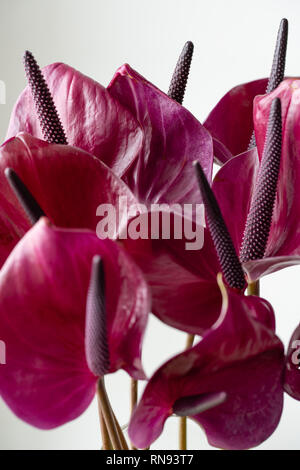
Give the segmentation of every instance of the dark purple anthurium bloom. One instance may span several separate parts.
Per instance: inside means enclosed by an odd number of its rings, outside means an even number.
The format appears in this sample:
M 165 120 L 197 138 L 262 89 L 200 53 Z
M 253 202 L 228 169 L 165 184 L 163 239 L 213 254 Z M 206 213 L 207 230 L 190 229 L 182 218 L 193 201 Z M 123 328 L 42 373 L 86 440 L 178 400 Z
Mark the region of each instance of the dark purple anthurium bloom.
M 266 120 L 270 111 L 271 103 L 276 99 L 280 99 L 282 110 L 282 154 L 275 202 L 268 240 L 264 252 L 253 258 L 245 258 L 244 267 L 250 280 L 255 280 L 262 276 L 300 262 L 300 243 L 299 230 L 300 210 L 298 192 L 300 178 L 299 157 L 300 150 L 298 137 L 300 132 L 299 121 L 300 110 L 299 103 L 300 79 L 285 79 L 272 93 L 258 97 L 254 100 L 254 120 L 257 148 L 240 155 L 225 164 L 216 175 L 212 186 L 226 221 L 232 220 L 232 214 L 234 214 L 233 223 L 227 224 L 236 247 L 240 247 L 242 243 L 242 235 L 249 212 L 254 190 L 257 186 L 258 173 L 260 168 L 264 145 L 267 125 Z M 264 182 L 265 192 L 269 190 L 270 180 Z M 262 189 L 260 194 L 265 194 Z
M 199 183 L 206 212 L 207 228 L 203 228 L 204 246 L 197 250 L 185 250 L 185 240 L 163 239 L 144 241 L 125 241 L 127 248 L 143 271 L 152 290 L 153 300 L 153 312 L 163 321 L 175 327 L 194 334 L 202 334 L 217 320 L 220 310 L 221 298 L 216 279 L 218 272 L 223 272 L 225 281 L 228 286 L 237 289 L 243 293 L 254 272 L 265 262 L 264 254 L 272 235 L 272 219 L 277 191 L 281 154 L 281 114 L 280 99 L 274 99 L 268 118 L 269 125 L 262 159 L 260 165 L 258 160 L 255 174 L 252 167 L 247 167 L 247 155 L 257 155 L 256 149 L 250 150 L 246 156 L 242 155 L 230 160 L 219 170 L 214 182 L 212 191 L 198 162 L 197 167 Z M 248 181 L 254 183 L 249 192 Z M 239 173 L 235 168 L 239 163 Z M 275 203 L 275 221 L 277 212 Z M 245 193 L 250 197 L 246 200 Z
M 286 362 L 284 380 L 284 389 L 289 395 L 297 400 L 300 400 L 300 326 L 299 324 L 293 333 L 291 338 L 289 344 L 286 357 Z
M 279 28 L 272 66 L 270 78 L 257 80 L 237 86 L 232 89 L 220 100 L 204 122 L 204 126 L 208 129 L 214 140 L 214 152 L 216 160 L 221 165 L 233 157 L 255 146 L 255 139 L 253 135 L 254 126 L 253 121 L 253 101 L 256 96 L 271 92 L 280 84 L 284 77 L 285 64 L 288 34 L 288 21 L 282 18 Z
M 258 445 L 269 437 L 277 427 L 282 412 L 283 398 L 282 375 L 284 363 L 284 355 L 283 346 L 271 327 L 273 323 L 273 312 L 270 306 L 268 321 L 265 315 L 265 305 L 259 298 L 243 296 L 234 289 L 227 288 L 219 275 L 218 281 L 222 292 L 222 310 L 218 320 L 197 345 L 171 359 L 159 368 L 149 381 L 129 425 L 129 437 L 138 448 L 145 448 L 158 438 L 162 431 L 166 419 L 177 412 L 180 416 L 185 415 L 199 423 L 204 430 L 211 445 L 225 449 L 247 449 Z
M 53 143 L 69 144 L 86 151 L 99 159 L 113 170 L 118 177 L 125 181 L 140 202 L 147 204 L 154 203 L 191 203 L 200 202 L 191 162 L 200 157 L 201 164 L 209 180 L 211 176 L 213 157 L 213 146 L 210 134 L 193 115 L 176 101 L 161 91 L 127 65 L 120 67 L 107 88 L 62 63 L 56 63 L 43 68 L 42 75 L 31 53 L 25 52 L 25 63 L 29 84 L 18 99 L 11 117 L 7 138 L 13 137 L 19 132 L 25 132 Z M 51 116 L 52 128 L 48 129 L 49 113 Z M 53 111 L 54 103 L 57 110 L 57 117 Z M 59 121 L 64 131 L 59 130 Z M 186 53 L 190 53 L 189 46 Z
M 99 240 L 92 231 L 56 228 L 43 216 L 26 234 L 13 250 L 0 271 L 0 323 L 1 339 L 7 344 L 7 362 L 0 375 L 0 395 L 16 415 L 23 420 L 39 428 L 48 429 L 61 425 L 79 416 L 88 406 L 95 394 L 98 377 L 122 368 L 135 379 L 145 379 L 141 361 L 141 345 L 150 307 L 147 286 L 140 271 L 122 248 L 111 240 Z

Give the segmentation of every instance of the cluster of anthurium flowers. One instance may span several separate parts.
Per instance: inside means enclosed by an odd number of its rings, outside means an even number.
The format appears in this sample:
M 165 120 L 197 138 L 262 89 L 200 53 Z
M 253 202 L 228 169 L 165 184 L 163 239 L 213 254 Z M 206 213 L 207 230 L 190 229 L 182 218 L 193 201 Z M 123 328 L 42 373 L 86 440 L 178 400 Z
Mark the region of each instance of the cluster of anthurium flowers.
M 189 333 L 187 349 L 161 366 L 149 380 L 140 401 L 134 404 L 128 432 L 132 444 L 139 448 L 149 447 L 161 433 L 166 419 L 174 414 L 181 417 L 181 448 L 185 448 L 186 416 L 201 424 L 211 445 L 225 449 L 245 449 L 259 445 L 276 429 L 282 413 L 284 391 L 300 401 L 300 373 L 292 358 L 294 341 L 300 338 L 300 327 L 293 333 L 287 356 L 281 340 L 276 336 L 274 311 L 269 302 L 259 296 L 259 277 L 300 262 L 300 205 L 296 190 L 300 182 L 300 80 L 284 77 L 288 25 L 284 18 L 280 25 L 270 78 L 247 83 L 228 91 L 202 125 L 182 104 L 193 51 L 192 42 L 186 44 L 176 66 L 168 94 L 162 92 L 126 64 L 118 69 L 107 89 L 62 62 L 40 69 L 31 53 L 26 51 L 24 59 L 28 85 L 19 97 L 12 113 L 6 140 L 0 149 L 0 337 L 7 345 L 7 364 L 0 369 L 0 395 L 18 417 L 41 429 L 54 428 L 78 417 L 88 406 L 97 392 L 104 449 L 127 449 L 127 443 L 109 402 L 104 385 L 104 375 L 123 369 L 132 377 L 133 384 L 146 379 L 141 360 L 143 337 L 150 311 L 167 324 Z M 124 196 L 134 205 L 203 203 L 205 207 L 204 247 L 197 251 L 185 250 L 185 239 L 119 239 L 129 220 L 117 227 L 114 239 L 99 239 L 95 232 L 98 204 L 112 204 L 118 211 L 118 201 Z M 213 159 L 221 166 L 212 182 Z M 143 213 L 151 226 L 150 210 Z M 193 345 L 195 335 L 202 337 Z

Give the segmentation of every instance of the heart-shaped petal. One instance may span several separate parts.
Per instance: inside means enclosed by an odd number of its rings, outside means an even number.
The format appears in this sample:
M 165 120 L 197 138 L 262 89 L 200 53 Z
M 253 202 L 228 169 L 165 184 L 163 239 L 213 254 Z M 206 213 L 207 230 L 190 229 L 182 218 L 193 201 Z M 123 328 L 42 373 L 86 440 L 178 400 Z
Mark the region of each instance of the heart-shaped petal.
M 101 204 L 103 209 L 110 207 L 111 235 L 116 235 L 121 225 L 126 224 L 127 207 L 137 207 L 137 202 L 127 186 L 103 163 L 89 154 L 77 148 L 65 145 L 50 144 L 26 134 L 21 134 L 6 142 L 0 149 L 0 183 L 1 187 L 0 204 L 2 210 L 0 220 L 0 262 L 3 263 L 13 247 L 30 226 L 23 209 L 18 202 L 16 197 L 5 178 L 4 172 L 6 168 L 12 168 L 27 187 L 47 216 L 58 226 L 72 228 L 87 228 L 95 231 L 100 220 L 105 215 L 103 211 L 97 212 L 98 208 Z
M 99 158 L 112 169 L 118 176 L 122 176 L 134 161 L 140 149 L 143 139 L 143 133 L 137 122 L 128 110 L 124 108 L 118 100 L 114 99 L 102 85 L 69 66 L 62 63 L 54 63 L 43 68 L 42 72 L 52 96 L 67 137 L 68 143 L 73 146 L 78 147 Z M 30 90 L 27 86 L 20 96 L 13 110 L 7 134 L 7 138 L 13 137 L 20 132 L 26 132 L 40 139 L 44 139 Z
M 77 417 L 84 411 L 94 396 L 97 377 L 88 368 L 85 353 L 85 316 L 87 295 L 93 256 L 98 255 L 102 258 L 106 279 L 106 299 L 107 327 L 110 367 L 109 373 L 123 368 L 134 378 L 145 378 L 141 364 L 141 344 L 149 310 L 148 290 L 141 273 L 121 247 L 111 240 L 100 240 L 90 231 L 59 229 L 52 226 L 47 219 L 42 218 L 23 238 L 14 249 L 0 272 L 0 325 L 1 337 L 7 346 L 7 364 L 1 369 L 0 382 L 0 394 L 17 416 L 35 426 L 46 429 L 56 427 Z
M 269 437 L 276 428 L 281 415 L 283 398 L 282 377 L 284 362 L 283 346 L 272 330 L 260 321 L 265 306 L 258 297 L 251 306 L 254 297 L 245 297 L 231 289 L 227 289 L 221 282 L 223 302 L 221 315 L 217 322 L 196 346 L 176 356 L 160 367 L 150 380 L 130 422 L 129 431 L 130 438 L 137 447 L 144 448 L 154 441 L 162 432 L 165 421 L 173 412 L 173 406 L 180 398 L 206 394 L 225 392 L 226 402 L 192 417 L 205 431 L 210 444 L 225 449 L 245 449 L 256 446 Z M 270 311 L 271 316 L 275 315 Z
M 214 139 L 220 142 L 227 150 L 227 156 L 224 150 L 220 153 L 218 145 L 214 145 L 215 154 L 218 160 L 222 163 L 226 162 L 230 156 L 234 156 L 246 151 L 248 147 L 254 128 L 253 121 L 253 101 L 256 95 L 264 94 L 268 83 L 268 79 L 260 79 L 237 86 L 226 93 L 213 109 L 203 124 L 209 131 Z

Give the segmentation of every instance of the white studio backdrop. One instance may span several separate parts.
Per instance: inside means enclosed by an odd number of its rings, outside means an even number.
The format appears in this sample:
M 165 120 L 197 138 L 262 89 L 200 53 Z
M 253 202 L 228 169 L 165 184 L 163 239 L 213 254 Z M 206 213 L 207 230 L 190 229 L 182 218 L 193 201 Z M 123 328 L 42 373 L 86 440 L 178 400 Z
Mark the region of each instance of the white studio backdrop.
M 0 136 L 3 141 L 12 107 L 18 95 L 25 85 L 22 56 L 25 49 L 32 51 L 41 66 L 58 61 L 66 62 L 104 85 L 108 84 L 118 66 L 126 62 L 163 90 L 167 90 L 173 69 L 182 47 L 187 40 L 194 41 L 195 51 L 184 104 L 201 122 L 226 91 L 235 85 L 269 75 L 277 30 L 281 18 L 286 17 L 289 21 L 289 36 L 286 75 L 300 76 L 299 44 L 300 40 L 300 2 L 296 0 L 254 0 L 250 2 L 235 0 L 184 0 L 89 0 L 0 0 L 0 79 L 6 83 L 6 104 L 0 104 Z M 99 449 L 100 436 L 96 400 L 79 419 L 55 430 L 40 431 L 18 420 L 0 399 L 0 449 Z M 271 302 L 276 312 L 278 334 L 286 346 L 292 332 L 300 320 L 300 267 L 294 267 L 269 276 L 261 281 L 261 294 Z M 184 335 L 151 318 L 146 336 L 144 358 L 145 369 L 149 375 L 166 359 L 183 349 L 185 341 Z M 300 420 L 300 403 L 286 396 L 283 415 L 276 432 L 257 449 L 300 449 L 298 424 Z M 128 423 L 129 392 L 129 378 L 124 372 L 107 377 L 107 387 L 118 418 L 122 424 Z M 175 449 L 177 445 L 177 418 L 172 418 L 167 421 L 164 433 L 154 445 L 152 449 Z M 189 449 L 211 449 L 202 430 L 190 421 L 188 436 Z

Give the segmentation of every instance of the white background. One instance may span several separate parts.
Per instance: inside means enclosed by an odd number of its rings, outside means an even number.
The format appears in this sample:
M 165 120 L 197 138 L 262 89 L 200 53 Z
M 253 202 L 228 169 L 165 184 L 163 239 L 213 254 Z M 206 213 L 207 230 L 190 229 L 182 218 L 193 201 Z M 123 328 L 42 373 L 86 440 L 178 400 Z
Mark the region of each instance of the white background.
M 290 29 L 286 75 L 300 75 L 300 2 L 296 0 L 255 0 L 249 1 L 223 0 L 150 0 L 0 0 L 0 77 L 7 85 L 6 105 L 0 105 L 0 138 L 4 139 L 12 106 L 25 83 L 21 57 L 25 49 L 33 51 L 41 66 L 58 61 L 66 62 L 105 85 L 109 82 L 116 68 L 126 62 L 163 90 L 167 91 L 172 71 L 183 44 L 188 40 L 194 41 L 195 50 L 191 73 L 184 104 L 202 122 L 210 110 L 226 91 L 234 85 L 269 75 L 275 40 L 280 19 L 288 17 Z M 40 431 L 18 420 L 4 404 L 0 401 L 0 449 L 97 449 L 101 445 L 95 400 L 88 410 L 77 420 L 53 431 Z M 300 320 L 300 268 L 291 268 L 262 280 L 262 295 L 272 302 L 276 312 L 278 334 L 286 344 L 292 332 Z M 146 338 L 144 360 L 147 373 L 151 374 L 164 360 L 182 349 L 185 341 L 184 335 L 164 326 L 157 320 L 151 319 Z M 282 419 L 276 431 L 259 449 L 299 449 L 300 403 L 286 397 Z M 129 380 L 124 372 L 107 378 L 108 389 L 117 415 L 122 425 L 128 421 Z M 152 447 L 170 449 L 177 447 L 177 418 L 170 418 L 164 433 Z M 204 433 L 193 423 L 189 423 L 189 449 L 209 449 Z

